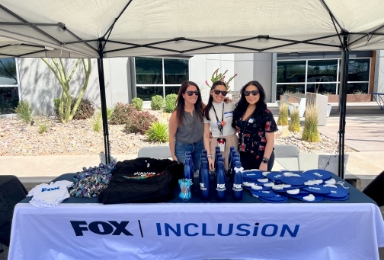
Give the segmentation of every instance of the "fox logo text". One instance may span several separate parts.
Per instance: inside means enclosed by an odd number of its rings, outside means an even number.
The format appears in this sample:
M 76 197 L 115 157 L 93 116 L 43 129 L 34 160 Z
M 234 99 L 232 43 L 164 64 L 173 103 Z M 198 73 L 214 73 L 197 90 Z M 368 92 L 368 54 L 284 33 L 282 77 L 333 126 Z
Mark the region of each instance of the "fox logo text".
M 84 236 L 83 232 L 90 231 L 96 234 L 101 235 L 121 235 L 123 234 L 127 236 L 133 236 L 126 228 L 129 222 L 130 221 L 121 221 L 120 223 L 116 221 L 110 221 L 106 222 L 100 221 L 95 221 L 88 224 L 87 223 L 86 221 L 70 221 L 73 229 L 77 237 L 78 236 Z

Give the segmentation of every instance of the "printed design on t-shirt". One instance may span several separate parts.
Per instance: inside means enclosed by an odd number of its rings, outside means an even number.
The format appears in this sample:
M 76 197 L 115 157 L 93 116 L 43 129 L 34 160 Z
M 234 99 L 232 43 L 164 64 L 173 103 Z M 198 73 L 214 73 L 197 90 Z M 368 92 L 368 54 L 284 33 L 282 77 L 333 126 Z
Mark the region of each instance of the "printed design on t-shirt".
M 164 170 L 163 172 L 157 172 L 159 173 L 153 172 L 138 172 L 134 173 L 134 176 L 123 176 L 124 178 L 129 179 L 134 179 L 139 180 L 151 178 L 157 176 L 163 175 L 164 174 Z

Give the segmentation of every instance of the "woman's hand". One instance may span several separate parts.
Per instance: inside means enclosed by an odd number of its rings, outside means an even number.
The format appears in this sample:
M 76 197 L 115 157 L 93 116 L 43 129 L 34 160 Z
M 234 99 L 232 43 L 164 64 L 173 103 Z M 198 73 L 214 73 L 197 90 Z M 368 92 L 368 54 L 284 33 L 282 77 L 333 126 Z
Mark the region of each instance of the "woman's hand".
M 259 165 L 259 170 L 263 171 L 267 171 L 268 167 L 268 163 L 261 162 L 260 167 Z
M 178 161 L 177 157 L 174 155 L 172 155 L 172 160 L 174 161 Z
M 214 170 L 214 164 L 213 159 L 209 157 L 208 160 L 209 166 L 209 170 L 212 171 Z

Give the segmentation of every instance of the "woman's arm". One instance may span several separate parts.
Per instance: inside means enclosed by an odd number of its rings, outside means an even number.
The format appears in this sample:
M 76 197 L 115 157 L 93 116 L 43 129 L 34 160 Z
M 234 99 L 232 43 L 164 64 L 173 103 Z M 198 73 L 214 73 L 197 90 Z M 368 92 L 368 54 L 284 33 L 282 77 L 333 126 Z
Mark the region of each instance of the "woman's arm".
M 275 133 L 273 132 L 266 132 L 266 136 L 267 142 L 264 152 L 264 157 L 269 158 L 270 158 L 273 150 L 274 145 Z M 267 171 L 268 165 L 268 163 L 261 162 L 259 169 L 263 171 Z
M 178 161 L 176 156 L 175 155 L 175 136 L 178 126 L 177 117 L 177 113 L 175 110 L 171 115 L 169 122 L 169 128 L 168 126 L 169 132 L 169 144 L 171 156 L 174 161 Z
M 214 167 L 213 169 L 214 164 L 213 161 L 212 156 L 212 152 L 210 146 L 210 123 L 204 123 L 204 135 L 203 133 L 204 141 L 204 147 L 207 152 L 208 155 L 211 155 L 211 156 L 208 156 L 208 160 L 209 166 L 210 171 L 213 171 Z

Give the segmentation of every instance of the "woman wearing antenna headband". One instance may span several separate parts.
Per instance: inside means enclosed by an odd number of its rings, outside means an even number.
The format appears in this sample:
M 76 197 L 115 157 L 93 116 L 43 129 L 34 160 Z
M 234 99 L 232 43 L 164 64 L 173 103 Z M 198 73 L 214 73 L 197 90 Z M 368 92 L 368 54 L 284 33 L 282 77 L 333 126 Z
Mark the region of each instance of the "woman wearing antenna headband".
M 269 171 L 273 168 L 274 160 L 273 148 L 274 146 L 274 132 L 278 131 L 276 123 L 270 110 L 268 110 L 265 101 L 265 93 L 261 84 L 257 81 L 250 81 L 240 91 L 241 97 L 235 108 L 232 126 L 236 128 L 239 136 L 239 144 L 238 148 L 243 169 L 259 169 L 263 171 Z
M 207 106 L 204 109 L 204 146 L 208 153 L 209 167 L 212 172 L 214 163 L 213 158 L 215 158 L 215 147 L 220 146 L 223 154 L 225 170 L 228 170 L 228 157 L 230 146 L 238 147 L 238 139 L 235 130 L 231 125 L 233 116 L 233 112 L 235 107 L 233 103 L 226 103 L 225 99 L 228 92 L 226 84 L 222 81 L 217 81 L 213 83 L 210 91 L 210 95 Z M 212 132 L 212 138 L 210 141 L 210 132 Z
M 169 122 L 169 143 L 172 159 L 184 163 L 185 159 L 185 152 L 190 151 L 191 153 L 194 169 L 199 169 L 200 159 L 201 153 L 204 148 L 203 139 L 203 105 L 200 90 L 197 84 L 191 81 L 186 81 L 181 84 L 176 102 L 176 107 L 171 116 Z

